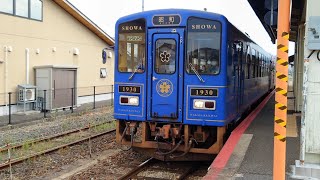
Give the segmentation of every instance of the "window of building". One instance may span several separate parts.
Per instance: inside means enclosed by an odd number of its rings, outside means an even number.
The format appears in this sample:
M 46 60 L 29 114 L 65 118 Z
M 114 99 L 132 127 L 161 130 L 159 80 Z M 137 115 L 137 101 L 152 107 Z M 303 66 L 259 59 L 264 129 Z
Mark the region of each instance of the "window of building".
M 106 78 L 107 74 L 106 68 L 100 68 L 100 78 Z
M 38 0 L 30 0 L 30 17 L 31 19 L 42 20 L 42 1 Z
M 25 17 L 29 17 L 29 0 L 15 0 L 15 15 Z
M 42 2 L 43 4 L 42 0 L 1 0 L 0 3 L 0 12 L 10 14 L 16 16 L 32 19 L 37 20 L 42 20 L 42 6 L 43 8 Z
M 1 0 L 0 3 L 0 12 L 6 13 L 13 14 L 13 1 L 15 0 Z

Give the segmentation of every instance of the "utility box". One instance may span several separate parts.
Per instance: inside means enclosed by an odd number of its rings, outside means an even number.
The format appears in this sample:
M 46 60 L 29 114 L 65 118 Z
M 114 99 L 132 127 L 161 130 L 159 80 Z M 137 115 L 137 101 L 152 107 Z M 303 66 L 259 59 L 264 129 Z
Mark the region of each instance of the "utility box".
M 45 66 L 40 66 L 34 67 L 35 71 L 35 75 L 36 85 L 38 89 L 38 98 L 40 98 L 42 102 L 46 101 L 44 108 L 46 110 L 51 110 L 74 107 L 77 103 L 77 92 L 75 87 L 77 87 L 77 66 L 66 66 L 48 65 Z M 44 94 L 44 90 L 46 90 L 46 97 Z
M 308 35 L 308 49 L 311 50 L 320 50 L 320 16 L 310 16 L 309 18 Z
M 31 85 L 27 84 L 25 85 L 18 85 L 17 100 L 17 104 L 22 104 L 23 106 L 23 112 L 29 111 L 30 110 L 34 107 L 33 104 L 34 103 L 36 102 L 37 98 L 37 90 L 36 86 Z

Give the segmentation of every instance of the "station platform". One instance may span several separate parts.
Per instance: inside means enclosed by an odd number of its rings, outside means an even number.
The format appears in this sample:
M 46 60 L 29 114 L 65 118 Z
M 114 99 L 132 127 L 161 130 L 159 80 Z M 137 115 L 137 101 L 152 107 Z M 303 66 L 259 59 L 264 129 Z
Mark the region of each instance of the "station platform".
M 217 179 L 220 180 L 228 179 L 251 180 L 264 180 L 273 179 L 273 172 L 274 130 L 274 114 L 275 98 L 274 93 L 272 93 L 262 101 L 259 106 L 254 109 L 237 127 L 232 133 L 221 151 L 210 166 L 207 175 L 202 179 L 209 180 Z M 290 175 L 291 171 L 290 167 L 295 164 L 295 160 L 299 160 L 299 155 L 300 141 L 299 137 L 300 121 L 300 115 L 293 113 L 293 92 L 288 92 L 288 113 L 287 130 L 286 153 L 286 179 L 292 179 Z

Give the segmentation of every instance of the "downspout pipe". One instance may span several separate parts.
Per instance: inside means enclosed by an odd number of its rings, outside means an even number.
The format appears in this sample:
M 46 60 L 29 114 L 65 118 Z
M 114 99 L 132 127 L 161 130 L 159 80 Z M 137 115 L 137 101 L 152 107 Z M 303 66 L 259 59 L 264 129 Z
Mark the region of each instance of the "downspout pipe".
M 305 115 L 307 108 L 308 84 L 308 80 L 309 62 L 309 58 L 305 58 L 304 66 L 303 83 L 303 89 L 302 93 L 303 97 L 303 104 L 301 114 L 301 120 L 300 143 L 300 165 L 304 165 L 305 160 L 306 146 L 306 115 Z
M 4 97 L 5 101 L 5 106 L 9 105 L 8 104 L 8 95 L 7 97 L 8 91 L 8 51 L 9 47 L 8 46 L 4 46 L 5 55 L 4 60 L 4 79 L 5 77 L 4 86 L 4 91 L 5 93 L 4 92 L 5 99 Z
M 25 59 L 26 71 L 25 69 L 26 75 L 26 85 L 29 84 L 29 65 L 30 55 L 30 51 L 27 47 L 25 50 Z

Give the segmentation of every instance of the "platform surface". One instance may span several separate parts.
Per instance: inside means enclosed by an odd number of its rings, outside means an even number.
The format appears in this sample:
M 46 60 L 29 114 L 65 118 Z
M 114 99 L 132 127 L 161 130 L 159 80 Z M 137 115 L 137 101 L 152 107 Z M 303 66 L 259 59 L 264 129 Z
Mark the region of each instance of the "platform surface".
M 244 120 L 243 123 L 247 123 L 247 128 L 240 134 L 238 140 L 235 135 L 231 135 L 226 144 L 235 144 L 234 147 L 230 146 L 222 150 L 215 161 L 212 164 L 207 174 L 203 179 L 228 179 L 251 180 L 264 180 L 273 179 L 273 160 L 274 136 L 273 138 L 274 130 L 274 95 L 272 95 L 268 101 L 249 123 Z M 299 136 L 300 118 L 295 114 L 288 114 L 287 132 L 286 171 L 286 179 L 292 179 L 290 176 L 290 165 L 295 165 L 295 160 L 299 160 L 299 147 L 300 149 L 299 140 L 300 142 Z M 294 99 L 289 99 L 289 113 L 290 111 L 290 105 Z M 226 160 L 226 164 L 222 162 Z

